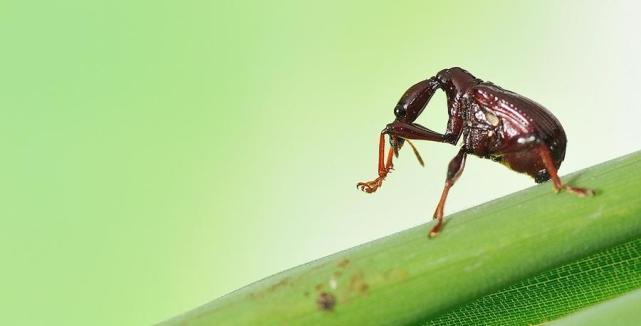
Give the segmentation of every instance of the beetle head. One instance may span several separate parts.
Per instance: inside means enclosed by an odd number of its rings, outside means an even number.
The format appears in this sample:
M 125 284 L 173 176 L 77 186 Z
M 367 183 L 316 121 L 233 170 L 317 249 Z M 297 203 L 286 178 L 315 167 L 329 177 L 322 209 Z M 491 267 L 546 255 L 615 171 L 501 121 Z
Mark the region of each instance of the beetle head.
M 383 134 L 387 134 L 389 137 L 389 145 L 393 150 L 396 157 L 399 155 L 399 151 L 402 147 L 405 142 L 405 139 L 396 135 L 392 131 L 394 126 L 396 122 L 402 119 L 403 114 L 396 109 L 394 110 L 395 114 L 398 118 L 392 123 L 388 124 L 382 132 Z
M 389 141 L 390 145 L 393 150 L 396 157 L 400 156 L 399 155 L 399 151 L 402 147 L 405 142 L 405 139 L 394 135 L 393 134 L 389 134 Z

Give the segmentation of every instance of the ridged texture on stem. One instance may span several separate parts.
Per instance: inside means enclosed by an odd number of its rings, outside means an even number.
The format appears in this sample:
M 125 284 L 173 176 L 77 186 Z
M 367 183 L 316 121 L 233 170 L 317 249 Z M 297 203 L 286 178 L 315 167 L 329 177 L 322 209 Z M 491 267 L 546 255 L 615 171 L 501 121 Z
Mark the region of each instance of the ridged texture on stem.
M 425 323 L 424 325 L 442 326 L 451 325 L 529 325 L 542 323 L 560 317 L 584 307 L 610 299 L 637 288 L 641 288 L 641 237 L 564 265 L 526 279 L 506 288 L 473 301 Z
M 640 316 L 639 311 L 639 307 L 641 307 L 641 290 L 636 290 L 627 294 L 588 308 L 554 322 L 546 324 L 550 326 L 582 326 L 623 325 L 639 325 Z

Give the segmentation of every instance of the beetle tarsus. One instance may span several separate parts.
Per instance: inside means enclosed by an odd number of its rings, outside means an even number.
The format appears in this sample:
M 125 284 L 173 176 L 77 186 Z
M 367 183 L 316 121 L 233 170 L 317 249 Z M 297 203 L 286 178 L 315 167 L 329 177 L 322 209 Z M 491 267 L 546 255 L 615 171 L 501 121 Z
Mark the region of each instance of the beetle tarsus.
M 363 191 L 368 193 L 372 193 L 382 186 L 382 183 L 386 176 L 394 169 L 393 165 L 393 161 L 394 149 L 390 148 L 387 156 L 387 160 L 384 162 L 385 143 L 384 139 L 384 135 L 382 132 L 380 136 L 379 147 L 379 155 L 378 172 L 379 176 L 374 180 L 365 182 L 361 182 L 357 183 L 357 188 Z
M 368 193 L 372 193 L 382 186 L 382 183 L 386 177 L 393 169 L 393 165 L 389 162 L 390 164 L 384 168 L 384 170 L 378 175 L 380 176 L 371 181 L 364 182 L 360 182 L 357 184 L 357 188 L 363 191 Z
M 379 177 L 374 180 L 366 182 L 360 182 L 357 184 L 357 188 L 364 192 L 371 193 L 375 192 L 378 188 L 380 188 L 382 184 L 383 178 Z
M 430 230 L 429 235 L 428 233 L 429 238 L 433 238 L 437 236 L 439 234 L 442 223 L 439 219 L 439 222 Z
M 545 145 L 541 145 L 538 150 L 544 164 L 549 175 L 551 180 L 552 180 L 555 192 L 558 193 L 563 190 L 573 194 L 580 198 L 594 196 L 595 192 L 591 189 L 575 187 L 565 184 L 563 184 L 557 173 L 557 171 L 553 163 L 550 151 Z
M 563 185 L 563 189 L 577 196 L 582 198 L 585 197 L 590 197 L 595 195 L 595 192 L 591 189 L 574 187 L 567 185 Z

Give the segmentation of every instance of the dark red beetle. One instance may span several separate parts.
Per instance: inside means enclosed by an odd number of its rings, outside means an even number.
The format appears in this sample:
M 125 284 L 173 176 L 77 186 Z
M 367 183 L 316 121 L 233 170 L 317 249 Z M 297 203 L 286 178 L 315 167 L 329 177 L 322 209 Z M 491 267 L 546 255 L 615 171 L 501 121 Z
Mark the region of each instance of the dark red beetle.
M 406 140 L 413 139 L 450 143 L 454 146 L 463 135 L 463 146 L 449 164 L 444 188 L 433 217 L 438 223 L 431 229 L 429 236 L 434 238 L 442 227 L 444 206 L 449 191 L 463 171 L 466 155 L 471 154 L 502 163 L 512 170 L 530 175 L 538 183 L 552 179 L 555 191 L 567 190 L 581 197 L 592 196 L 594 191 L 562 184 L 557 172 L 565 156 L 566 136 L 561 124 L 549 111 L 539 104 L 527 98 L 475 77 L 463 69 L 455 67 L 440 71 L 436 76 L 413 85 L 405 92 L 394 109 L 395 121 L 387 125 L 381 133 L 379 144 L 378 177 L 373 181 L 357 183 L 357 187 L 370 194 L 378 189 L 389 172 L 393 168 L 392 159 L 394 154 L 398 157 L 398 152 Z M 439 87 L 446 93 L 449 117 L 445 134 L 440 134 L 414 122 L 424 109 L 434 93 Z M 385 133 L 390 136 L 390 149 L 385 162 Z M 409 142 L 422 165 L 422 160 L 412 143 Z

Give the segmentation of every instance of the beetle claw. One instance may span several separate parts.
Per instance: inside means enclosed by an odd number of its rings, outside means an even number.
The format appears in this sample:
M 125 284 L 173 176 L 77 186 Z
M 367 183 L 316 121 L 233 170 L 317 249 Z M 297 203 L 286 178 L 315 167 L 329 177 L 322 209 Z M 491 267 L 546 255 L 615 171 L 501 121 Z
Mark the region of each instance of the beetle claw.
M 376 191 L 382 184 L 382 178 L 378 178 L 372 181 L 366 182 L 360 182 L 357 184 L 357 188 L 367 193 L 372 193 Z

